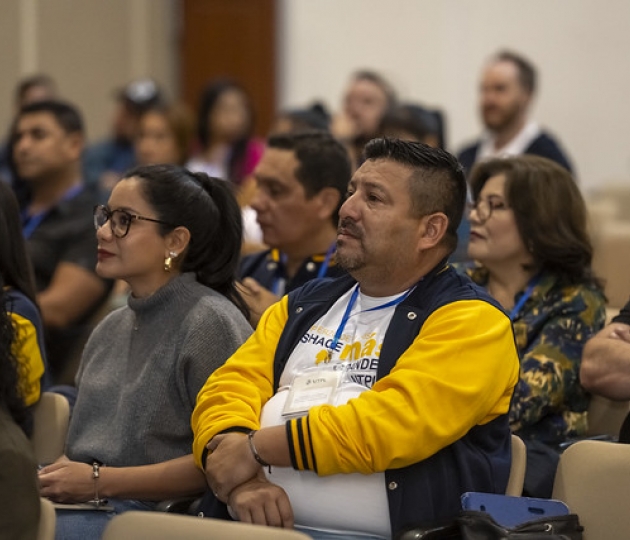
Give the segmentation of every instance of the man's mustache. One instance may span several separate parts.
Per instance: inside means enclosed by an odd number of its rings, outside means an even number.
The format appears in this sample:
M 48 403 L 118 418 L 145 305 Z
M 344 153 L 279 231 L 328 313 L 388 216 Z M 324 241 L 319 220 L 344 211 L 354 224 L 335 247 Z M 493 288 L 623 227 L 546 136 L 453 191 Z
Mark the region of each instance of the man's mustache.
M 344 218 L 340 220 L 337 232 L 340 234 L 347 234 L 354 237 L 358 238 L 362 238 L 362 233 L 361 229 L 357 226 L 355 222 L 348 218 Z

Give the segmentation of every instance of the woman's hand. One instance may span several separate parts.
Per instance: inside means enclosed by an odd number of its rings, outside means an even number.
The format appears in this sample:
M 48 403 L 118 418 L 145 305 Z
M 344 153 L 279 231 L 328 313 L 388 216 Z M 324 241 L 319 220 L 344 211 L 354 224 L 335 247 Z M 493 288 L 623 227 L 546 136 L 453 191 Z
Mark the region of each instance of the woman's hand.
M 92 478 L 93 467 L 87 464 L 71 461 L 65 457 L 54 463 L 43 468 L 39 471 L 40 491 L 40 496 L 47 497 L 56 502 L 67 503 L 85 502 L 94 499 L 95 493 L 95 486 L 93 476 Z

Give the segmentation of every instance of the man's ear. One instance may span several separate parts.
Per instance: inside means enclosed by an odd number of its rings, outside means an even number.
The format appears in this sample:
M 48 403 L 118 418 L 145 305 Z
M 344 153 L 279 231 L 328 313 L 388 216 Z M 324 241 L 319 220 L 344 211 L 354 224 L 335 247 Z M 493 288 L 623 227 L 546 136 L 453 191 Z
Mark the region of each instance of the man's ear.
M 419 232 L 419 239 L 418 246 L 421 251 L 423 251 L 434 247 L 440 243 L 446 234 L 449 220 L 447 216 L 442 212 L 438 212 L 422 217 Z
M 83 135 L 79 132 L 71 132 L 66 135 L 66 149 L 70 160 L 75 161 L 79 160 L 83 151 L 85 143 L 85 139 Z
M 318 215 L 322 220 L 330 219 L 340 204 L 341 198 L 341 193 L 336 189 L 332 187 L 324 187 L 316 196 L 319 204 Z
M 168 256 L 169 252 L 176 252 L 180 257 L 187 248 L 190 242 L 191 235 L 189 230 L 184 226 L 177 227 L 166 236 L 166 249 L 168 253 L 165 256 Z

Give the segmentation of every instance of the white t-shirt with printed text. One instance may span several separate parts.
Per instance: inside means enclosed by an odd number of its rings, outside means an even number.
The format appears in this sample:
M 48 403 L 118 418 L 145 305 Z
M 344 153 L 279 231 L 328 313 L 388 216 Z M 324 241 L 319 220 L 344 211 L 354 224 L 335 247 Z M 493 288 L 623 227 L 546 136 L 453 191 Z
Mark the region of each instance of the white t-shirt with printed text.
M 278 391 L 264 407 L 261 418 L 261 427 L 283 425 L 288 417 L 283 414 L 294 378 L 319 371 L 341 371 L 337 388 L 328 401 L 334 405 L 341 405 L 371 388 L 376 379 L 382 343 L 396 308 L 396 300 L 401 300 L 409 293 L 404 293 L 390 297 L 369 297 L 359 292 L 336 345 L 334 340 L 354 291 L 354 287 L 336 301 L 329 311 L 309 328 L 291 354 L 280 377 Z M 268 477 L 270 481 L 281 486 L 288 494 L 293 510 L 296 524 L 317 529 L 363 533 L 390 538 L 389 512 L 384 473 L 365 475 L 357 473 L 318 477 L 314 472 L 274 467 Z

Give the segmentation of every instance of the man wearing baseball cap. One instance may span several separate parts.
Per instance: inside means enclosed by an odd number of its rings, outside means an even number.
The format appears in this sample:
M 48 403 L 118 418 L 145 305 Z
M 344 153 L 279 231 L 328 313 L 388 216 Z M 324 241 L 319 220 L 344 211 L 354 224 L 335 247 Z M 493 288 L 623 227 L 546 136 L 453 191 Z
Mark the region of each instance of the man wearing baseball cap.
M 135 165 L 135 158 L 133 144 L 137 132 L 139 119 L 143 112 L 161 100 L 161 92 L 156 82 L 151 79 L 137 79 L 115 92 L 116 104 L 114 111 L 111 129 L 111 134 L 108 138 L 88 147 L 84 155 L 84 177 L 87 185 L 91 186 L 98 192 L 99 198 L 105 201 L 114 185 L 125 171 Z

